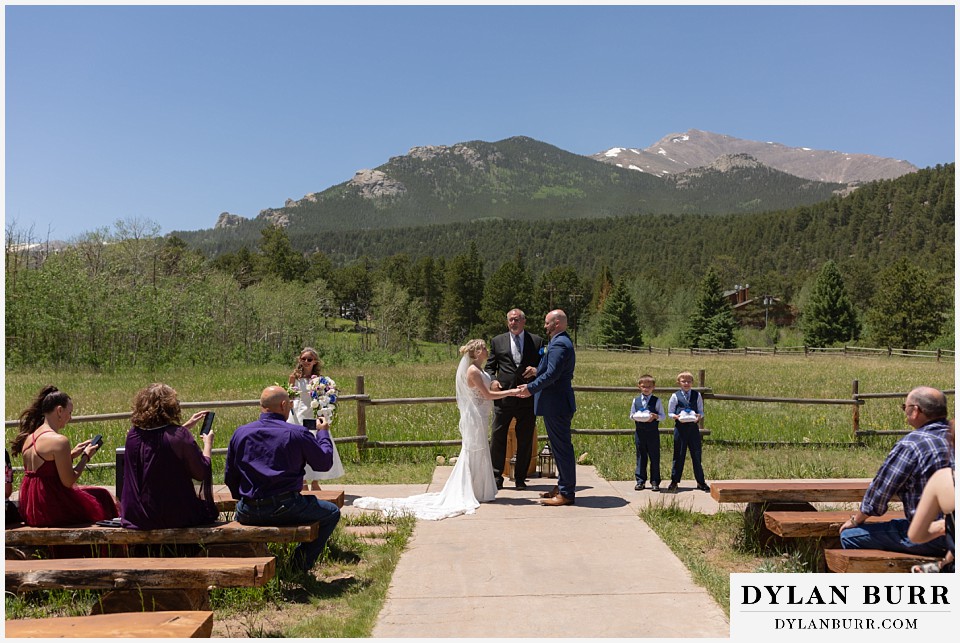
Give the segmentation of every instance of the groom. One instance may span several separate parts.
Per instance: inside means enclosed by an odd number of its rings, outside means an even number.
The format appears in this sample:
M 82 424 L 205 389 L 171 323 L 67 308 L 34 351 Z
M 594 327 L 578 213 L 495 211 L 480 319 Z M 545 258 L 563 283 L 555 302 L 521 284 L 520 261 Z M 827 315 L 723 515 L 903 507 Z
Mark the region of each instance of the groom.
M 552 491 L 542 494 L 542 504 L 548 506 L 560 506 L 575 504 L 576 466 L 571 434 L 571 423 L 576 407 L 572 383 L 575 365 L 575 354 L 572 341 L 566 331 L 568 318 L 562 310 L 557 309 L 546 314 L 544 327 L 550 339 L 537 370 L 537 377 L 528 384 L 519 386 L 522 398 L 534 394 L 534 407 L 536 415 L 542 416 L 558 471 L 558 484 Z

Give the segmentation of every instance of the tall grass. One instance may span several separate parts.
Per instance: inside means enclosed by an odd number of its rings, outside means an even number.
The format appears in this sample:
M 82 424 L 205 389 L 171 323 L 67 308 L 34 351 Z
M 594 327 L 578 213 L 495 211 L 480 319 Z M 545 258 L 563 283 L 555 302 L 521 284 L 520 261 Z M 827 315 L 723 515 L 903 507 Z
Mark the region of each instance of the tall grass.
M 853 380 L 859 380 L 860 392 L 904 392 L 920 384 L 951 390 L 954 386 L 954 364 L 892 358 L 864 359 L 834 357 L 650 355 L 579 350 L 574 384 L 634 387 L 640 373 L 654 374 L 659 388 L 672 388 L 680 370 L 705 371 L 706 383 L 715 393 L 792 398 L 851 398 Z M 871 476 L 896 437 L 865 439 L 862 448 L 851 450 L 853 406 L 819 405 L 706 400 L 704 425 L 710 430 L 703 456 L 709 478 Z M 104 374 L 88 370 L 7 371 L 4 418 L 13 420 L 43 384 L 53 383 L 72 395 L 77 415 L 130 411 L 131 398 L 140 387 L 157 380 L 175 386 L 183 402 L 256 399 L 264 386 L 286 379 L 288 364 L 228 368 L 180 367 L 151 372 L 131 371 Z M 435 361 L 404 361 L 328 367 L 324 371 L 338 382 L 342 394 L 355 393 L 357 375 L 364 375 L 366 393 L 374 398 L 454 396 L 455 353 L 448 347 L 433 347 Z M 455 403 L 435 403 L 367 407 L 367 437 L 377 441 L 429 441 L 458 439 L 458 415 Z M 355 444 L 338 446 L 348 472 L 340 483 L 428 482 L 436 455 L 456 455 L 458 447 L 366 449 L 361 457 Z M 574 429 L 633 429 L 628 415 L 634 393 L 578 392 Z M 632 436 L 574 436 L 575 450 L 611 479 L 631 479 L 634 463 Z M 128 422 L 71 423 L 64 430 L 73 443 L 101 432 L 106 448 L 96 461 L 110 461 L 112 449 L 123 445 Z M 869 400 L 860 410 L 862 429 L 906 429 L 899 399 Z M 234 428 L 257 417 L 257 407 L 219 408 L 215 425 L 215 447 L 225 447 Z M 333 435 L 356 435 L 356 404 L 347 400 L 338 406 Z M 797 446 L 763 449 L 720 446 L 710 441 L 789 442 Z M 110 483 L 113 472 L 92 470 L 84 482 Z M 672 437 L 662 436 L 662 454 L 668 466 Z M 222 458 L 215 457 L 215 479 L 222 474 Z M 17 431 L 12 426 L 5 431 L 8 444 Z M 666 404 L 670 391 L 658 392 Z M 844 445 L 834 450 L 821 444 Z M 953 396 L 948 397 L 952 416 Z

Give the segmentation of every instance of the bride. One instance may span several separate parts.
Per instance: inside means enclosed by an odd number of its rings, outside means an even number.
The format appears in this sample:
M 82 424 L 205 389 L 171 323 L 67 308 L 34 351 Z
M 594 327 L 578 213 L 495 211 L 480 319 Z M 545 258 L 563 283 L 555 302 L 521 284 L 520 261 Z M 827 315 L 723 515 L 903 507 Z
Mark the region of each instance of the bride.
M 493 501 L 497 492 L 487 438 L 487 432 L 493 400 L 518 395 L 519 389 L 490 391 L 491 377 L 481 369 L 488 357 L 488 350 L 483 339 L 473 339 L 460 348 L 461 359 L 456 376 L 456 397 L 460 415 L 459 430 L 463 441 L 460 454 L 452 472 L 442 491 L 415 495 L 405 498 L 386 498 L 361 497 L 353 500 L 353 506 L 364 509 L 380 510 L 386 515 L 413 514 L 417 519 L 438 520 L 462 514 L 473 514 L 481 502 Z

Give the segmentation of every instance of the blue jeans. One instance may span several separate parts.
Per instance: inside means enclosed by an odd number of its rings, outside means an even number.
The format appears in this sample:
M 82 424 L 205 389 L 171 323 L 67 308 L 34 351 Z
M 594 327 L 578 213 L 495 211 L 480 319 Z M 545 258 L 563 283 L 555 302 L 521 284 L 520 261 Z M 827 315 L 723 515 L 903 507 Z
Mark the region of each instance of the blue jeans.
M 905 518 L 891 520 L 886 522 L 868 523 L 855 527 L 846 529 L 840 534 L 841 546 L 845 549 L 874 549 L 920 555 L 941 557 L 945 555 L 947 548 L 946 538 L 942 536 L 921 545 L 908 540 L 907 533 L 910 522 Z
M 297 494 L 292 499 L 276 504 L 265 504 L 255 507 L 249 504 L 242 499 L 237 502 L 235 515 L 238 522 L 248 525 L 277 526 L 303 524 L 319 522 L 318 537 L 313 541 L 300 543 L 293 554 L 293 565 L 304 571 L 310 571 L 322 553 L 328 539 L 334 530 L 340 518 L 339 508 L 334 504 L 314 497 Z

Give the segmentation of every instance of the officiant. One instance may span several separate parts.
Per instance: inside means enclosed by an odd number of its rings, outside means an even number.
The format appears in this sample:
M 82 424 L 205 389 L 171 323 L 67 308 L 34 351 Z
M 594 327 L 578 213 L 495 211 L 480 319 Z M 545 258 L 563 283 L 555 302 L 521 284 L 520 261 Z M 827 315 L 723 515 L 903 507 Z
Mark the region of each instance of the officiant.
M 495 336 L 491 341 L 491 350 L 484 369 L 493 379 L 492 390 L 510 390 L 528 382 L 536 377 L 543 344 L 542 338 L 525 330 L 526 317 L 522 310 L 516 308 L 509 311 L 506 317 L 508 332 Z M 491 457 L 497 489 L 503 489 L 508 430 L 512 420 L 516 419 L 515 432 L 517 442 L 516 461 L 514 472 L 515 489 L 520 490 L 526 489 L 526 477 L 528 473 L 536 428 L 533 398 L 506 397 L 495 401 L 490 448 Z

